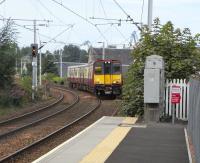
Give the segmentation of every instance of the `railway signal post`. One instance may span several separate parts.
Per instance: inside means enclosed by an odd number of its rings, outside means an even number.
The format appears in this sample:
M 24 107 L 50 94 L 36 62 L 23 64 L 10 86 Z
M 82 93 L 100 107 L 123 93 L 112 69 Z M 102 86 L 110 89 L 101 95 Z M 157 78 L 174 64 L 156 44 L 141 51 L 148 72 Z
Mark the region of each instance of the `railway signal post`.
M 32 52 L 32 100 L 34 100 L 35 96 L 34 92 L 37 90 L 37 60 L 38 46 L 37 44 L 31 44 Z

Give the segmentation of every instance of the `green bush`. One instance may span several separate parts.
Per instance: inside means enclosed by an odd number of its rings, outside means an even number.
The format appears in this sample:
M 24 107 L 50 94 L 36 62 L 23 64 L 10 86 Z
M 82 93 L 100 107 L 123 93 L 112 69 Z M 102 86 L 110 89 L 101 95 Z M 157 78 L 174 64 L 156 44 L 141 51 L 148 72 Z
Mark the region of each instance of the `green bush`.
M 53 81 L 54 83 L 64 85 L 64 79 L 57 76 L 53 78 Z
M 54 73 L 45 73 L 42 78 L 42 79 L 47 81 L 50 82 L 54 82 L 54 78 L 57 77 Z
M 25 92 L 26 95 L 27 96 L 23 97 L 23 101 L 31 101 L 32 99 L 32 78 L 29 76 L 26 76 L 22 77 L 19 81 L 19 85 Z M 35 98 L 36 100 L 41 98 L 43 93 L 43 92 L 39 87 L 38 90 L 34 92 L 35 96 Z
M 173 28 L 175 27 L 170 21 L 161 26 L 159 19 L 155 19 L 150 32 L 145 26 L 141 34 L 141 38 L 137 45 L 133 50 L 132 55 L 134 62 L 130 67 L 125 80 L 123 88 L 123 100 L 122 104 L 124 113 L 130 116 L 139 115 L 143 114 L 144 108 L 143 96 L 144 90 L 143 86 L 144 78 L 144 65 L 146 57 L 152 55 L 159 55 L 163 57 L 165 62 L 165 77 L 170 79 L 177 78 L 184 78 L 188 79 L 191 74 L 199 73 L 200 69 L 200 54 L 196 46 L 200 35 L 192 36 L 190 30 L 186 28 L 182 30 Z
M 23 102 L 23 97 L 25 97 L 25 91 L 18 86 L 19 85 L 15 85 L 11 88 L 7 88 L 7 89 L 2 91 L 0 95 L 0 105 L 3 106 L 18 106 L 22 104 Z
M 59 77 L 59 76 L 56 75 L 52 73 L 48 73 L 43 75 L 43 80 L 45 80 L 49 82 L 50 83 L 60 84 L 63 85 L 64 83 L 64 79 Z
M 29 98 L 31 98 L 32 92 L 32 78 L 29 76 L 24 76 L 26 77 L 22 77 L 19 81 L 19 84 L 22 89 L 25 90 L 25 91 L 27 94 Z

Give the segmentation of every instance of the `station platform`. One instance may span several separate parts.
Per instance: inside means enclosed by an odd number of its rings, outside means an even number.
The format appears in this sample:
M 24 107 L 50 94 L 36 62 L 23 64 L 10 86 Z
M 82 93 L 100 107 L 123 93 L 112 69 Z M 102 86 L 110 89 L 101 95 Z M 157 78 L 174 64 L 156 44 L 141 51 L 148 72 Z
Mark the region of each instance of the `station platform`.
M 104 162 L 109 163 L 178 163 L 189 163 L 190 161 L 187 148 L 187 142 L 184 130 L 184 126 L 180 125 L 162 124 L 145 125 L 145 124 L 136 123 L 137 119 L 128 117 L 102 117 L 102 118 L 72 138 L 68 140 L 46 154 L 37 159 L 33 163 L 102 163 Z

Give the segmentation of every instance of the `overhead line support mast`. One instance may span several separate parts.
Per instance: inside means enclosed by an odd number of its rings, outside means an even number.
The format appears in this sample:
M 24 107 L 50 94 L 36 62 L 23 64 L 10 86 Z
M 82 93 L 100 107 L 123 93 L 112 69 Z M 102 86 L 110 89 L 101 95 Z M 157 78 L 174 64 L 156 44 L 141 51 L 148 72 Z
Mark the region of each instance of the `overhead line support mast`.
M 45 20 L 47 19 L 42 20 L 38 19 L 17 19 L 7 18 L 3 18 L 1 19 L 0 20 L 6 20 L 21 21 L 32 21 L 33 23 L 33 27 L 34 37 L 33 44 L 31 44 L 32 52 L 32 100 L 36 99 L 35 98 L 35 93 L 37 90 L 37 82 L 38 84 L 37 79 L 37 61 L 38 47 L 36 35 L 36 30 L 37 30 L 36 28 L 38 20 L 40 22 L 46 22 L 48 23 L 53 21 L 49 20 Z

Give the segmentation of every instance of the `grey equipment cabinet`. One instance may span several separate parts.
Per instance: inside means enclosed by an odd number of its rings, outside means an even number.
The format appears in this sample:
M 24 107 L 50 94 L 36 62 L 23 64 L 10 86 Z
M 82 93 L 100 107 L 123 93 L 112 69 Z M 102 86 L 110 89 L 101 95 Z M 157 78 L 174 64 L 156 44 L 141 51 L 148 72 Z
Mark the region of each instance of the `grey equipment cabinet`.
M 152 55 L 147 57 L 145 62 L 144 79 L 144 96 L 145 116 L 145 121 L 148 122 L 158 122 L 161 115 L 164 110 L 164 90 L 165 86 L 164 71 L 164 62 L 162 57 L 157 55 Z

